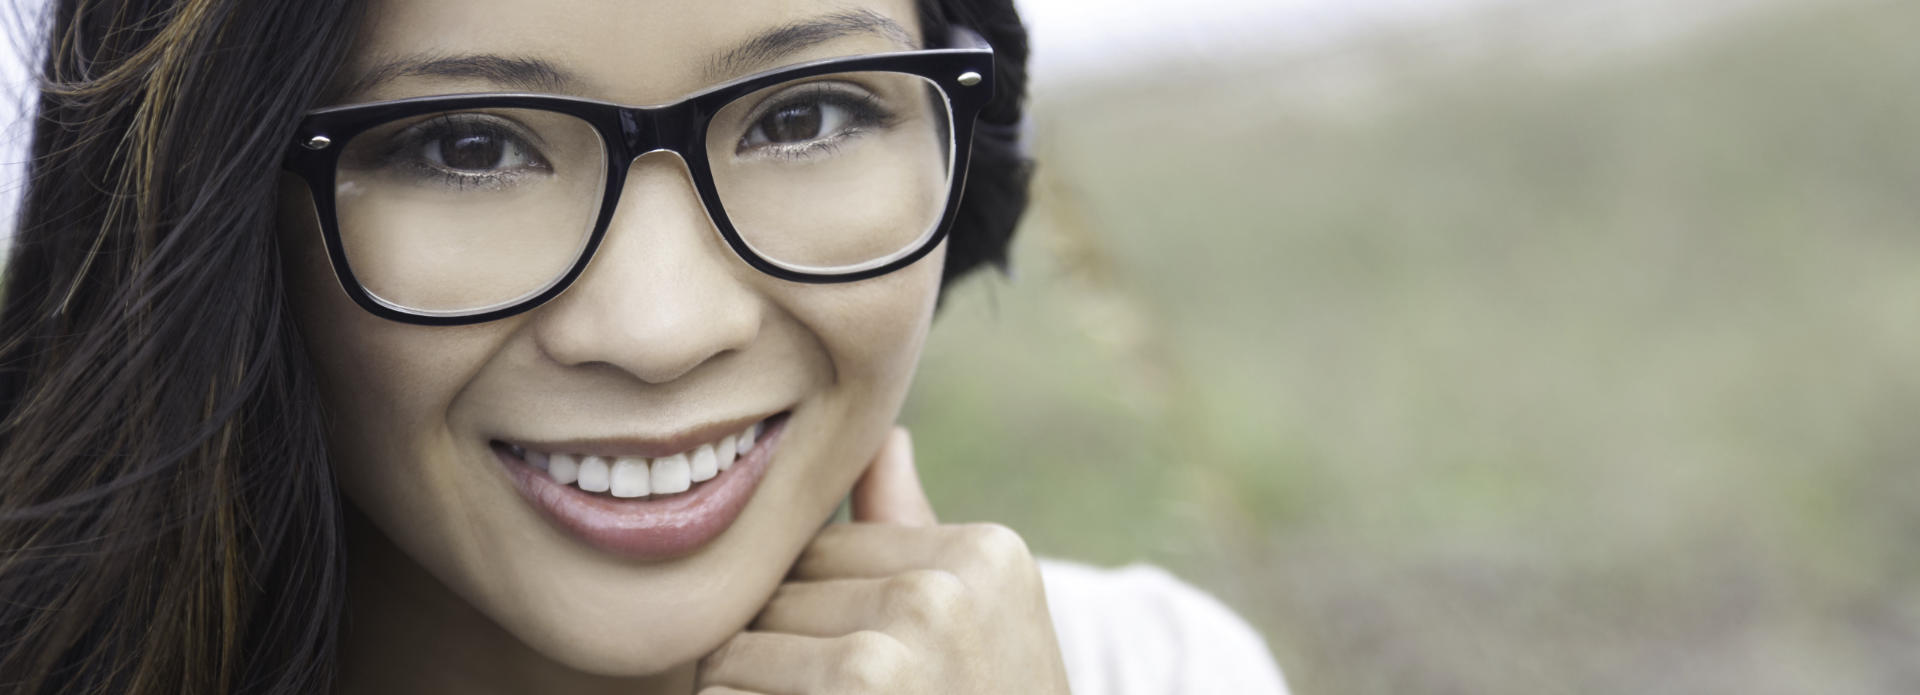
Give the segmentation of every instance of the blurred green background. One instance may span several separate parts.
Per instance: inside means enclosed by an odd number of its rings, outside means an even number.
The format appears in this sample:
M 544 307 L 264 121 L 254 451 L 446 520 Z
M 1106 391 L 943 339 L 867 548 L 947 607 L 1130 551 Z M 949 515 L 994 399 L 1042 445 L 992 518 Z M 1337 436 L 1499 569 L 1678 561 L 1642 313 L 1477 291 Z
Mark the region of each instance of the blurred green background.
M 1920 426 L 1920 22 L 1920 2 L 1781 1 L 1637 40 L 1584 41 L 1577 17 L 1553 34 L 1512 13 L 1486 12 L 1431 27 L 1383 28 L 1313 50 L 1249 61 L 1178 61 L 1122 79 L 1036 93 L 1033 130 L 1039 200 L 1019 236 L 1013 277 L 976 277 L 948 297 L 907 410 L 927 483 L 945 519 L 995 519 L 1021 530 L 1039 553 L 1100 563 L 1156 562 L 1221 597 L 1263 632 L 1297 693 L 1920 693 Z

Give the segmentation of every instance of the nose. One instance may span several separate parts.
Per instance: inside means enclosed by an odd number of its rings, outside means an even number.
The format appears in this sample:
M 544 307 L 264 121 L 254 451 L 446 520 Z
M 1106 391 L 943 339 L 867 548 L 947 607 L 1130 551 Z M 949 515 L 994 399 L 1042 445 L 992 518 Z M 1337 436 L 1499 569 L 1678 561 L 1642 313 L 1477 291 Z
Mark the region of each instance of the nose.
M 763 303 L 740 271 L 754 272 L 737 259 L 713 228 L 684 163 L 672 152 L 653 152 L 632 162 L 607 232 L 585 271 L 564 294 L 537 310 L 533 322 L 534 339 L 548 357 L 566 366 L 611 365 L 653 385 L 677 379 L 717 356 L 747 347 L 758 333 Z

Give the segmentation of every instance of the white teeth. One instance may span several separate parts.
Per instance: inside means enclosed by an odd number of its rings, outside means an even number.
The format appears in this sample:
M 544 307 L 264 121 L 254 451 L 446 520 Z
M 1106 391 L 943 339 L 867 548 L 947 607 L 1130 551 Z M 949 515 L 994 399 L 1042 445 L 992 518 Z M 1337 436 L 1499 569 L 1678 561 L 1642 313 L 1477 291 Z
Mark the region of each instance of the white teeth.
M 586 492 L 609 493 L 614 497 L 632 498 L 680 493 L 689 490 L 693 484 L 713 479 L 751 451 L 764 431 L 764 423 L 756 423 L 737 433 L 728 435 L 715 442 L 701 445 L 691 451 L 651 460 L 639 457 L 610 457 L 540 452 L 509 444 L 507 450 L 532 466 L 547 472 L 551 479 L 562 485 L 575 485 Z
M 609 467 L 605 459 L 595 456 L 589 456 L 582 459 L 577 483 L 580 489 L 590 492 L 607 492 L 610 488 L 611 484 Z
M 565 485 L 574 483 L 579 479 L 580 463 L 575 457 L 565 454 L 553 454 L 548 459 L 549 464 L 547 470 L 555 482 Z
M 644 458 L 622 457 L 615 462 L 611 470 L 611 494 L 616 497 L 629 498 L 645 496 L 650 493 L 650 477 L 648 460 Z
M 734 461 L 736 453 L 736 436 L 729 434 L 721 440 L 716 451 L 717 465 L 717 470 L 724 471 L 728 469 Z
M 692 482 L 700 482 L 711 479 L 718 474 L 718 465 L 716 452 L 712 444 L 705 444 L 696 449 L 690 460 L 690 474 Z
M 653 460 L 651 471 L 651 488 L 655 494 L 671 494 L 685 491 L 690 488 L 691 482 L 690 464 L 687 455 L 683 453 Z

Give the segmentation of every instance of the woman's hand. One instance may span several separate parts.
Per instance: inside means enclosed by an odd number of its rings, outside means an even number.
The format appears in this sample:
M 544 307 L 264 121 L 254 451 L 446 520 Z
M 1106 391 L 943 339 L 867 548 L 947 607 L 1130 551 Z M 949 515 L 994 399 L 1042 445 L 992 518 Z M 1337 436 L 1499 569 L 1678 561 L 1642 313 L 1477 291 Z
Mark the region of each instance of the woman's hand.
M 1039 694 L 1068 693 L 1066 678 L 1036 564 L 1017 533 L 994 524 L 939 525 L 917 478 L 907 431 L 897 427 L 852 492 L 852 524 L 832 524 L 817 535 L 751 626 L 702 660 L 699 679 L 701 695 L 762 694 L 773 695 L 887 693 L 1008 693 Z

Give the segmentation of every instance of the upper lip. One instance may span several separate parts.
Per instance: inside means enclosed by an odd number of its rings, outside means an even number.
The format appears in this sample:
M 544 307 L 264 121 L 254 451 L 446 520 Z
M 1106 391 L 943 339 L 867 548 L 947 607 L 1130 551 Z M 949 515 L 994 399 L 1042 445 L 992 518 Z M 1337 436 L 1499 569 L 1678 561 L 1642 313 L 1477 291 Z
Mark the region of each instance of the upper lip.
M 629 457 L 653 458 L 688 452 L 701 445 L 716 442 L 727 435 L 738 433 L 754 423 L 770 418 L 784 411 L 774 411 L 765 413 L 709 423 L 685 429 L 664 436 L 623 436 L 592 438 L 575 438 L 547 440 L 501 437 L 499 441 L 526 449 L 549 454 L 564 454 L 610 458 Z

